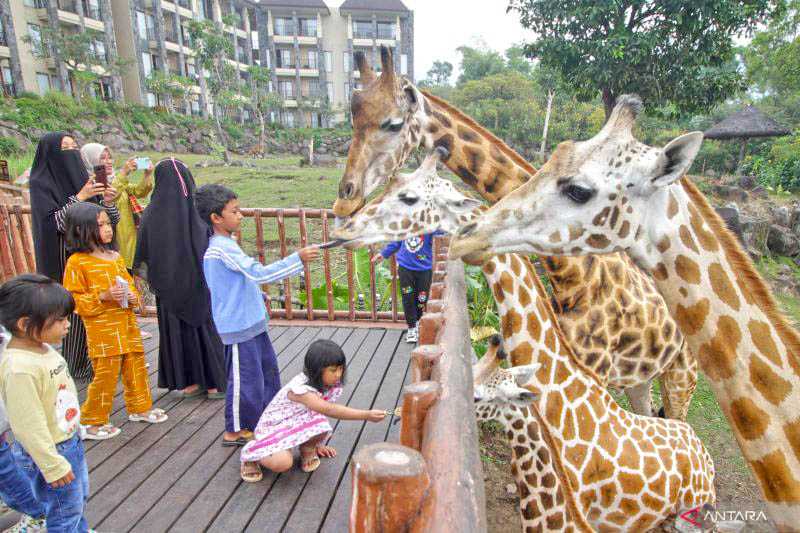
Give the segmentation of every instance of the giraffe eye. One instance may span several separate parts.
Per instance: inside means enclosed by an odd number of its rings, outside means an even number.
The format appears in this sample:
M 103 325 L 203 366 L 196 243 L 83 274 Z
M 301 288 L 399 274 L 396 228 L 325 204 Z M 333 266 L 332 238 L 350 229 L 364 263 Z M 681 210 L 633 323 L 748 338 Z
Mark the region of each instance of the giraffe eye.
M 404 193 L 398 196 L 400 201 L 409 206 L 412 206 L 418 202 L 419 198 L 415 196 L 409 195 L 405 193 Z
M 395 133 L 400 131 L 404 124 L 404 119 L 387 119 L 380 124 L 380 128 L 387 131 Z
M 594 196 L 595 192 L 593 189 L 584 187 L 576 184 L 569 184 L 562 190 L 564 195 L 565 195 L 577 204 L 585 204 Z

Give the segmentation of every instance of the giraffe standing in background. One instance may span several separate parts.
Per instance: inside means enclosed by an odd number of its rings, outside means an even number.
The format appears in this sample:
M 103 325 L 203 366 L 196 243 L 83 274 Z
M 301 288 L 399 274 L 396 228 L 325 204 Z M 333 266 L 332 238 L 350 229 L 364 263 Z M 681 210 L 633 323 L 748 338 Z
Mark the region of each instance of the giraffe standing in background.
M 702 133 L 694 132 L 676 138 L 660 149 L 644 145 L 633 137 L 632 129 L 642 105 L 637 96 L 623 96 L 600 132 L 588 141 L 562 143 L 535 179 L 502 200 L 461 231 L 450 245 L 451 255 L 478 257 L 504 251 L 550 253 L 556 248 L 574 254 L 603 253 L 626 250 L 638 263 L 649 270 L 708 379 L 762 493 L 768 512 L 780 531 L 800 531 L 800 336 L 782 315 L 751 260 L 696 186 L 682 175 L 688 171 L 702 143 Z
M 561 487 L 563 492 L 573 492 L 580 511 L 597 531 L 648 531 L 688 511 L 714 505 L 715 497 L 713 460 L 691 427 L 682 421 L 636 415 L 620 408 L 593 372 L 578 359 L 563 338 L 545 290 L 528 259 L 511 253 L 491 257 L 483 266 L 484 275 L 496 295 L 503 295 L 498 301 L 504 344 L 515 365 L 534 365 L 539 368 L 530 373 L 525 385 L 534 395 L 530 410 L 508 403 L 502 415 L 512 449 L 516 478 L 527 485 L 521 490 L 523 519 L 537 517 L 537 501 L 542 507 L 542 516 L 553 503 L 550 491 L 546 490 L 536 497 L 545 476 L 560 466 L 565 473 L 567 487 Z M 484 389 L 507 377 L 500 370 L 488 376 L 492 362 L 478 362 L 475 369 L 476 398 L 487 393 Z M 520 366 L 504 373 L 517 374 L 529 366 Z M 553 466 L 541 461 L 543 457 L 552 458 Z
M 519 508 L 523 532 L 557 531 L 590 533 L 594 531 L 581 510 L 571 486 L 560 457 L 548 451 L 555 448 L 553 438 L 535 406 L 536 395 L 521 386 L 530 380 L 538 365 L 519 366 L 508 369 L 500 369 L 501 362 L 507 358 L 499 335 L 493 335 L 490 340 L 487 352 L 473 367 L 476 420 L 481 421 L 496 421 L 502 425 L 512 450 L 511 469 L 515 479 L 520 499 Z
M 579 258 L 543 259 L 542 264 L 548 270 L 559 309 L 559 322 L 570 342 L 595 359 L 592 365 L 598 373 L 611 375 L 611 386 L 626 390 L 635 412 L 652 415 L 649 380 L 663 374 L 666 417 L 684 419 L 696 381 L 696 362 L 684 347 L 683 340 L 662 298 L 646 275 L 621 254 L 597 256 L 591 264 Z M 354 58 L 364 89 L 353 92 L 351 104 L 353 137 L 334 210 L 337 217 L 351 217 L 364 206 L 365 198 L 383 182 L 394 176 L 415 148 L 423 147 L 430 152 L 439 147 L 445 148 L 444 164 L 489 202 L 494 203 L 530 179 L 537 170 L 498 138 L 457 109 L 431 94 L 422 92 L 407 79 L 395 74 L 391 51 L 381 47 L 382 74 L 377 76 L 361 53 Z M 619 355 L 620 367 L 602 368 L 608 361 L 598 355 L 609 351 Z M 627 377 L 632 373 L 638 381 L 643 374 L 647 376 L 636 388 Z
M 670 339 L 678 328 L 668 318 L 667 310 L 654 299 L 650 308 L 651 316 L 646 316 L 644 307 L 627 305 L 625 291 L 619 289 L 604 295 L 605 306 L 623 323 L 617 328 L 624 332 L 631 330 L 637 333 L 621 336 L 622 342 L 609 343 L 601 328 L 594 326 L 595 316 L 590 315 L 586 325 L 575 329 L 576 335 L 567 339 L 581 361 L 595 372 L 605 385 L 628 391 L 633 388 L 643 391 L 649 400 L 650 379 L 661 374 L 665 383 L 664 403 L 671 418 L 685 419 L 695 382 L 696 362 L 693 358 L 684 359 L 685 351 L 670 352 L 671 346 L 665 348 L 665 361 L 652 361 L 648 351 L 619 349 L 634 341 L 647 342 L 650 349 L 656 344 L 650 340 L 658 335 L 656 323 L 672 329 L 662 333 Z M 364 245 L 385 241 L 403 240 L 414 235 L 429 234 L 440 229 L 453 234 L 462 226 L 471 222 L 480 214 L 482 207 L 478 201 L 467 197 L 455 189 L 451 181 L 440 178 L 436 171 L 437 162 L 447 156 L 445 148 L 437 147 L 413 174 L 398 174 L 380 196 L 369 203 L 333 233 L 333 237 Z M 617 262 L 601 262 L 592 268 L 602 269 L 611 268 L 610 274 L 603 271 L 589 281 L 602 286 L 590 288 L 599 291 L 612 289 L 621 283 L 620 277 L 628 275 Z M 625 285 L 650 296 L 657 295 L 654 287 L 641 288 L 636 283 L 651 281 L 644 276 L 634 276 Z M 650 415 L 650 410 L 634 403 L 634 411 Z M 495 292 L 495 300 L 501 302 L 505 294 Z M 566 320 L 563 313 L 559 318 L 559 326 Z

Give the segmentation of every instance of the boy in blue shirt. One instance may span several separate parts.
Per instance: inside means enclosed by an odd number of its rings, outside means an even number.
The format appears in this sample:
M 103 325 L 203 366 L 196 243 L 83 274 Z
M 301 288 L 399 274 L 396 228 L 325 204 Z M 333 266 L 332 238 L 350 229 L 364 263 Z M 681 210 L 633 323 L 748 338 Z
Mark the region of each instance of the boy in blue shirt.
M 318 258 L 318 247 L 306 247 L 281 260 L 266 266 L 245 254 L 232 237 L 240 228 L 242 218 L 236 194 L 225 186 L 213 184 L 200 187 L 195 194 L 195 202 L 199 214 L 214 231 L 203 261 L 204 275 L 211 295 L 212 315 L 217 330 L 225 346 L 227 385 L 223 446 L 242 446 L 248 441 L 263 411 L 281 387 L 276 356 L 267 332 L 267 315 L 260 284 L 273 283 L 303 272 L 303 263 Z
M 404 315 L 407 323 L 406 342 L 411 343 L 416 343 L 418 339 L 418 328 L 417 323 L 424 313 L 432 278 L 432 249 L 433 237 L 444 234 L 444 232 L 438 231 L 431 234 L 410 237 L 403 241 L 396 241 L 389 244 L 379 253 L 372 258 L 372 262 L 376 263 L 397 253 L 398 270 Z

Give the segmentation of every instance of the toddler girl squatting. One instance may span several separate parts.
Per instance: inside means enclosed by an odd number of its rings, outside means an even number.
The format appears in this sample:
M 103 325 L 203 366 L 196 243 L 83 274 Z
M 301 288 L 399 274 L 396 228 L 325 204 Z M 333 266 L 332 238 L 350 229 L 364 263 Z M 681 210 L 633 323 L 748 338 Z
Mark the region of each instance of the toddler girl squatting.
M 342 391 L 346 372 L 346 357 L 340 346 L 326 338 L 312 342 L 305 356 L 304 370 L 279 391 L 262 415 L 255 430 L 255 439 L 246 445 L 241 452 L 241 478 L 248 483 L 262 480 L 262 466 L 274 472 L 286 472 L 293 466 L 294 460 L 292 449 L 299 447 L 302 472 L 313 472 L 320 464 L 320 457 L 335 457 L 336 450 L 323 444 L 333 431 L 327 417 L 343 420 L 365 420 L 377 423 L 385 418 L 384 410 L 365 410 L 352 408 L 335 403 Z

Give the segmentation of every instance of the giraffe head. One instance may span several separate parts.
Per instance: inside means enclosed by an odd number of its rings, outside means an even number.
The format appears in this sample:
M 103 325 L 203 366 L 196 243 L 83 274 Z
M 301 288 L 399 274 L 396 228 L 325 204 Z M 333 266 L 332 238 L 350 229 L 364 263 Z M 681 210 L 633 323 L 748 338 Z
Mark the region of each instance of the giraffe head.
M 530 252 L 558 255 L 602 254 L 622 250 L 641 252 L 652 249 L 651 236 L 642 229 L 652 227 L 649 218 L 667 210 L 668 186 L 683 176 L 691 165 L 700 147 L 703 137 L 701 132 L 693 132 L 677 137 L 662 148 L 650 147 L 634 139 L 632 130 L 642 103 L 637 96 L 626 95 L 621 97 L 604 127 L 597 135 L 584 142 L 561 142 L 548 161 L 531 180 L 514 191 L 481 215 L 474 223 L 464 226 L 449 246 L 453 257 L 468 256 L 472 257 L 501 252 Z M 635 253 L 637 258 L 647 254 Z
M 477 215 L 481 202 L 464 195 L 457 190 L 451 181 L 439 177 L 437 173 L 437 163 L 448 155 L 446 149 L 439 147 L 429 154 L 419 168 L 411 174 L 400 174 L 395 177 L 381 196 L 373 200 L 349 219 L 347 223 L 334 231 L 333 238 L 348 241 L 348 246 L 357 245 L 361 246 L 379 242 L 404 240 L 409 237 L 431 233 L 439 229 L 453 234 L 464 224 L 472 221 Z
M 490 339 L 489 348 L 486 354 L 473 367 L 473 379 L 476 416 L 478 420 L 490 420 L 505 421 L 504 414 L 510 409 L 523 409 L 529 406 L 539 396 L 522 386 L 529 382 L 540 365 L 536 364 L 517 366 L 506 369 L 499 365 L 508 357 L 502 347 L 502 343 L 499 335 L 495 335 Z
M 393 176 L 411 152 L 420 142 L 420 121 L 419 114 L 424 112 L 420 103 L 422 95 L 408 79 L 395 75 L 392 54 L 387 47 L 381 46 L 382 73 L 377 76 L 362 53 L 355 53 L 355 62 L 360 74 L 363 89 L 353 91 L 351 99 L 351 110 L 353 133 L 344 174 L 340 182 L 338 196 L 333 209 L 336 217 L 347 217 L 359 210 L 363 205 L 366 197 L 386 179 Z

